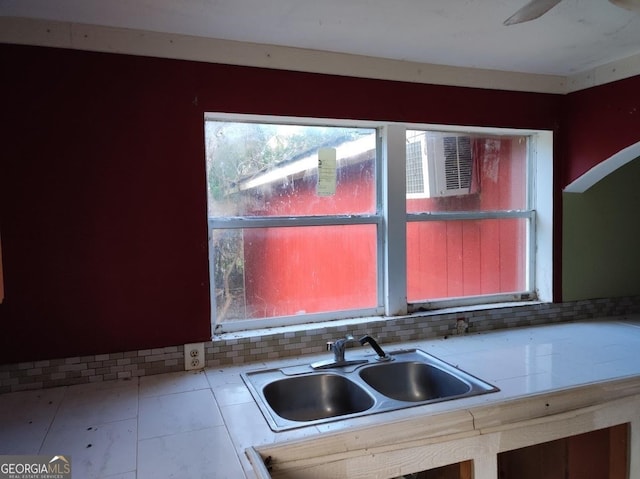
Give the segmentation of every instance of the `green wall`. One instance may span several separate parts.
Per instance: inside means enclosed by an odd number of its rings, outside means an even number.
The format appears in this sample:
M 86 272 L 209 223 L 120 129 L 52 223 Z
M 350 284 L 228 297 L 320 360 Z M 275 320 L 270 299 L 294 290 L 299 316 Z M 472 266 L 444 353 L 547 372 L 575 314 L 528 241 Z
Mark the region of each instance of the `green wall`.
M 568 301 L 640 294 L 640 158 L 636 158 L 603 179 L 584 193 L 563 193 L 563 300 Z

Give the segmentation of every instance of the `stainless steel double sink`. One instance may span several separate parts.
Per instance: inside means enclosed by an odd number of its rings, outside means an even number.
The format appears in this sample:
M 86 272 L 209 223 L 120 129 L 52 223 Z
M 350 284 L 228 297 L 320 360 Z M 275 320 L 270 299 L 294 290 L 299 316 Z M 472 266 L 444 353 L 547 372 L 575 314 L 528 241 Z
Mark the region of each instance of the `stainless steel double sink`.
M 361 358 L 367 360 L 362 364 L 333 368 L 319 371 L 305 365 L 247 372 L 242 374 L 243 379 L 272 430 L 279 431 L 394 410 L 495 392 L 499 389 L 421 350 L 411 349 L 389 352 L 389 360 L 382 362 L 372 356 Z

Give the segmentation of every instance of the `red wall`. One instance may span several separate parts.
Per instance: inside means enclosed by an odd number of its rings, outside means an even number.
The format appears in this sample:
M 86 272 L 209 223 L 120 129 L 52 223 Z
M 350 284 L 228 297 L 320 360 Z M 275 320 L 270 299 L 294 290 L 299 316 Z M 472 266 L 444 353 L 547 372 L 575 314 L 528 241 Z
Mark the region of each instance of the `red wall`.
M 210 111 L 369 119 L 549 129 L 562 134 L 558 126 L 563 113 L 563 96 L 414 84 L 130 56 L 0 44 L 3 147 L 0 163 L 0 230 L 2 234 L 5 298 L 0 307 L 0 363 L 149 348 L 209 339 L 210 335 L 203 112 Z
M 621 150 L 640 141 L 640 75 L 630 78 L 576 92 L 567 95 L 566 107 L 567 157 L 570 161 L 565 162 L 562 177 L 562 187 L 566 186 L 594 166 Z

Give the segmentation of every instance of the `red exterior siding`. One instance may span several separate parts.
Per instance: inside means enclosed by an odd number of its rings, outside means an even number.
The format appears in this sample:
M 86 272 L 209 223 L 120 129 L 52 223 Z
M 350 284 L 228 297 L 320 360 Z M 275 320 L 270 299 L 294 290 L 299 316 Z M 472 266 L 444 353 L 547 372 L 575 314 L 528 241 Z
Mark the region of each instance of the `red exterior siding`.
M 524 224 L 515 220 L 471 220 L 467 221 L 410 224 L 408 230 L 408 297 L 410 301 L 494 293 L 520 291 L 525 288 L 521 250 L 526 238 Z M 408 211 L 456 211 L 507 210 L 525 207 L 524 189 L 513 189 L 512 185 L 525 185 L 526 142 L 506 139 L 485 141 L 476 138 L 475 144 L 477 173 L 475 192 L 466 196 L 408 200 Z
M 263 230 L 245 230 L 244 235 L 246 297 L 249 317 L 266 317 L 373 307 L 377 306 L 376 229 L 372 226 L 339 227 L 272 228 Z M 523 254 L 526 238 L 526 230 L 523 220 L 474 220 L 470 221 L 416 223 L 409 224 L 407 235 L 408 265 L 408 297 L 410 301 L 485 294 L 521 291 L 526 287 L 524 276 L 526 269 Z M 525 207 L 525 168 L 527 145 L 522 139 L 479 139 L 474 140 L 476 160 L 475 186 L 471 195 L 407 200 L 409 211 L 456 211 L 507 210 Z M 339 181 L 335 196 L 319 198 L 316 194 L 314 178 L 297 180 L 295 188 L 283 187 L 267 200 L 270 209 L 258 213 L 269 215 L 308 215 L 371 211 L 375 203 L 374 175 L 370 167 L 365 170 L 359 164 L 339 170 Z M 365 193 L 361 195 L 350 194 L 355 190 Z

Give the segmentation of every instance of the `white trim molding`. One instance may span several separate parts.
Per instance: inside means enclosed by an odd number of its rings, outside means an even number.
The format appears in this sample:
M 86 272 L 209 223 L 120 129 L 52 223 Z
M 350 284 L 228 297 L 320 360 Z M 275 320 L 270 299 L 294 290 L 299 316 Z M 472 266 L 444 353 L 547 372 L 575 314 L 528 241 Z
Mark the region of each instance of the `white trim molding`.
M 640 54 L 611 62 L 595 68 L 569 76 L 538 74 L 438 65 L 306 49 L 138 30 L 65 22 L 13 17 L 0 17 L 0 43 L 31 45 L 136 55 L 306 72 L 430 84 L 542 93 L 565 94 L 630 77 L 640 75 Z
M 539 74 L 438 65 L 306 49 L 129 29 L 56 21 L 11 17 L 0 17 L 0 43 L 31 45 L 125 54 L 287 70 L 419 83 L 542 93 L 565 94 L 630 77 L 640 75 L 640 54 L 617 60 L 595 68 L 568 76 Z
M 458 67 L 404 61 L 305 49 L 154 32 L 83 24 L 12 17 L 0 17 L 0 43 L 7 43 L 126 54 L 297 71 L 419 83 L 504 90 L 562 94 L 566 92 L 566 78 L 561 76 Z
M 567 93 L 582 90 L 631 77 L 640 75 L 640 54 L 613 61 L 587 71 L 575 74 L 567 78 Z

